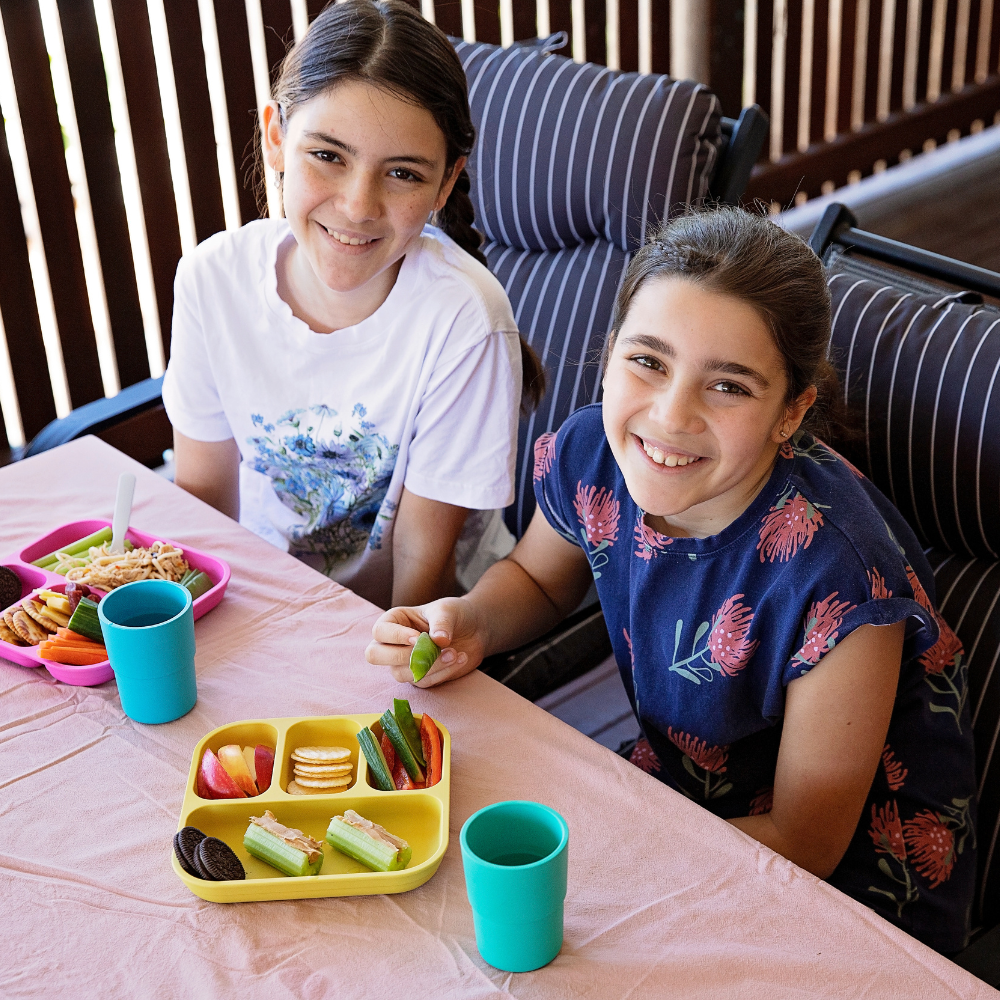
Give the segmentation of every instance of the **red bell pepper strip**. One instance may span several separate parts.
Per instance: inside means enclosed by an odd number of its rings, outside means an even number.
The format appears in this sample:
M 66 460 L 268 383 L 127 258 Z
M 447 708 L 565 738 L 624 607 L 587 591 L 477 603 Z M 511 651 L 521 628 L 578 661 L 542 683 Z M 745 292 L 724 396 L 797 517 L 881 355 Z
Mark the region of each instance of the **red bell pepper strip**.
M 397 762 L 395 751 L 393 746 L 387 735 L 383 733 L 380 740 L 381 749 L 385 757 L 387 766 L 390 774 L 394 776 Z
M 392 774 L 394 783 L 397 790 L 410 790 L 424 786 L 415 783 L 406 770 L 401 759 L 400 760 L 397 756 Z
M 426 766 L 427 779 L 425 787 L 429 787 L 439 782 L 442 774 L 442 744 L 440 732 L 435 722 L 428 714 L 424 712 L 421 722 L 420 734 Z

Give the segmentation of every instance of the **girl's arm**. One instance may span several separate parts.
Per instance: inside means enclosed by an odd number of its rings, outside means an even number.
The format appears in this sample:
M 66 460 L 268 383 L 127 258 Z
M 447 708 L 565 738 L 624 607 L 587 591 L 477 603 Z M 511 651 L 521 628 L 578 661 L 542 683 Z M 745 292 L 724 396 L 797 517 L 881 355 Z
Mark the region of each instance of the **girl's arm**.
M 420 497 L 404 487 L 395 518 L 393 533 L 393 574 L 392 605 L 418 605 L 455 592 L 455 547 L 469 513 L 466 508 Z
M 215 442 L 203 442 L 186 437 L 174 428 L 173 434 L 175 459 L 175 484 L 235 520 L 239 520 L 240 509 L 239 486 L 240 451 L 234 439 Z
M 491 567 L 466 597 L 449 598 L 414 607 L 395 607 L 381 616 L 373 628 L 373 640 L 365 651 L 368 662 L 390 666 L 397 682 L 412 681 L 408 665 L 412 645 L 421 631 L 428 631 L 443 652 L 419 686 L 426 687 L 462 676 L 477 667 L 485 655 L 514 648 L 544 633 L 577 607 L 589 587 L 591 576 L 589 564 L 581 549 L 558 535 L 537 509 L 527 531 L 510 556 Z
M 905 625 L 904 621 L 890 626 L 862 625 L 837 645 L 807 674 L 787 686 L 784 722 L 776 769 L 772 811 L 766 815 L 730 819 L 735 826 L 820 878 L 828 878 L 841 860 L 855 832 L 882 753 L 897 690 Z

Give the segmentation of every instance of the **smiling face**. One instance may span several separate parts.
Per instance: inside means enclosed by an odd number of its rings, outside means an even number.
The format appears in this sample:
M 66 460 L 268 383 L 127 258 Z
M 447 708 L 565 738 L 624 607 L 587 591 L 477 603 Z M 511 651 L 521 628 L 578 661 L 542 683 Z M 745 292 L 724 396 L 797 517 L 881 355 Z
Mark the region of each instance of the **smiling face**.
M 283 128 L 274 101 L 264 111 L 263 147 L 268 166 L 283 173 L 283 209 L 297 244 L 288 275 L 296 298 L 305 300 L 307 311 L 323 313 L 340 297 L 356 294 L 382 302 L 395 280 L 399 262 L 430 216 L 443 206 L 464 163 L 464 157 L 448 168 L 445 137 L 428 110 L 377 86 L 359 80 L 345 80 L 296 107 Z
M 718 533 L 744 511 L 769 477 L 778 447 L 797 427 L 816 394 L 812 387 L 790 406 L 786 404 L 787 382 L 783 360 L 763 319 L 749 304 L 731 296 L 708 290 L 682 277 L 648 279 L 634 296 L 608 362 L 604 383 L 603 419 L 607 438 L 634 501 L 647 513 L 647 524 L 665 534 L 703 536 Z

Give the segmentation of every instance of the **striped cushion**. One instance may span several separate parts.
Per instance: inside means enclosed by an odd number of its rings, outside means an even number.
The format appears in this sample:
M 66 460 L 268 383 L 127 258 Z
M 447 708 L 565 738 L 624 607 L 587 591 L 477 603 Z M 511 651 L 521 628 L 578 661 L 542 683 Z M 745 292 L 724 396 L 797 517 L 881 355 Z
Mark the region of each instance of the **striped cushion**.
M 843 448 L 893 502 L 926 545 L 995 560 L 1000 552 L 1000 361 L 1000 310 L 962 301 L 969 293 L 922 294 L 882 278 L 864 277 L 851 267 L 835 265 L 830 281 L 834 317 L 831 356 L 841 373 L 847 402 L 862 421 L 866 437 L 861 444 Z
M 1000 563 L 932 549 L 928 555 L 935 572 L 936 591 L 939 609 L 963 643 L 969 668 L 969 696 L 974 735 L 980 799 L 977 829 L 978 839 L 979 878 L 972 924 L 989 927 L 1000 921 L 1000 855 L 997 842 L 1000 829 L 1000 753 L 997 746 L 1000 721 Z
M 477 224 L 491 241 L 522 249 L 557 250 L 601 238 L 628 252 L 643 244 L 647 230 L 670 208 L 698 201 L 706 195 L 721 141 L 719 101 L 704 85 L 661 76 L 619 72 L 591 64 L 580 64 L 534 47 L 517 46 L 506 48 L 454 40 L 469 82 L 469 97 L 478 138 L 469 166 Z
M 610 322 L 615 297 L 630 256 L 603 239 L 559 252 L 518 250 L 493 243 L 485 248 L 490 268 L 504 286 L 511 301 L 520 331 L 538 354 L 546 371 L 548 382 L 546 396 L 537 410 L 520 422 L 515 501 L 506 511 L 507 525 L 518 538 L 527 527 L 535 507 L 532 485 L 533 442 L 544 432 L 557 429 L 576 408 L 594 401 L 599 394 L 599 357 Z

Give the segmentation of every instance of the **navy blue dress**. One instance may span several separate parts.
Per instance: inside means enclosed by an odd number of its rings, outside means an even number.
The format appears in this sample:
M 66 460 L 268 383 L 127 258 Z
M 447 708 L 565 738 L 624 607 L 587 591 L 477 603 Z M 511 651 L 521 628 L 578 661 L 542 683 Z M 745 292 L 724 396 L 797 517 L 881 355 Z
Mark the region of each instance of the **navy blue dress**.
M 540 437 L 535 448 L 535 492 L 540 509 L 556 532 L 582 549 L 589 560 L 623 681 L 644 735 L 632 760 L 663 782 L 724 818 L 769 813 L 787 685 L 808 672 L 835 644 L 863 624 L 907 623 L 899 686 L 881 762 L 849 848 L 828 882 L 941 952 L 958 951 L 967 942 L 976 868 L 974 759 L 964 656 L 959 640 L 935 610 L 933 574 L 911 529 L 887 499 L 848 462 L 803 431 L 783 445 L 768 483 L 741 516 L 717 535 L 705 538 L 669 538 L 651 529 L 630 495 L 604 434 L 600 404 L 576 410 L 557 433 Z

